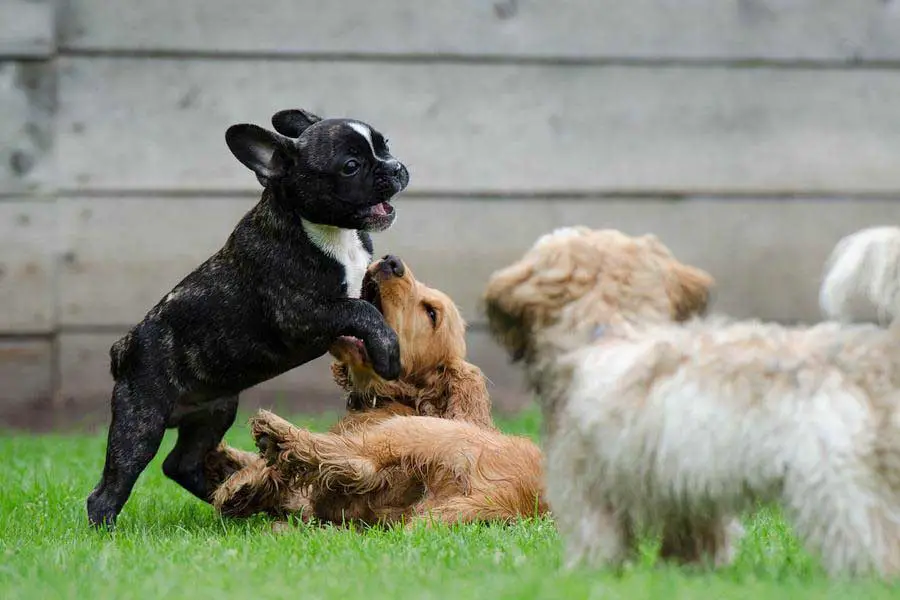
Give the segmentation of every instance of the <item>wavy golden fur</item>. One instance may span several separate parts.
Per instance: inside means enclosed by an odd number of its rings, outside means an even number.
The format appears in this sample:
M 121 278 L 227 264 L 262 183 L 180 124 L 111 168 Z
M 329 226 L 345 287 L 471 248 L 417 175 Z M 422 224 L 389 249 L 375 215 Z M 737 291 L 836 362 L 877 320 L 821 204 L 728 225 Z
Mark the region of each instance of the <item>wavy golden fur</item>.
M 541 457 L 539 449 L 527 439 L 503 435 L 495 430 L 484 376 L 478 367 L 466 361 L 465 323 L 450 297 L 417 281 L 408 267 L 392 271 L 379 260 L 368 269 L 362 295 L 376 305 L 400 338 L 402 373 L 397 381 L 384 381 L 372 371 L 361 344 L 355 339 L 341 339 L 332 347 L 334 380 L 347 392 L 348 412 L 327 434 L 317 434 L 295 427 L 265 410 L 251 420 L 252 432 L 265 457 L 223 446 L 206 461 L 212 477 L 224 483 L 215 492 L 213 503 L 225 515 L 242 516 L 262 511 L 277 514 L 301 512 L 330 522 L 388 523 L 430 515 L 442 519 L 507 519 L 543 511 Z

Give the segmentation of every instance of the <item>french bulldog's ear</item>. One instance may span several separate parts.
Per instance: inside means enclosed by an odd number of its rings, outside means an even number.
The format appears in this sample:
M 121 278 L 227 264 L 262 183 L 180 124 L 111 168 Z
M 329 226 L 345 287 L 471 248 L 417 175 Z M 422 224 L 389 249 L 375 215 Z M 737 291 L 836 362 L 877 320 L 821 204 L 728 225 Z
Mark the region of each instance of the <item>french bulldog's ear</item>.
M 275 131 L 283 135 L 295 138 L 299 137 L 309 126 L 321 120 L 322 118 L 302 109 L 287 109 L 275 113 L 272 117 L 272 123 Z
M 228 128 L 225 135 L 227 145 L 236 158 L 243 164 L 253 171 L 262 185 L 266 186 L 269 180 L 282 175 L 287 167 L 288 140 L 278 134 L 252 124 L 237 124 Z

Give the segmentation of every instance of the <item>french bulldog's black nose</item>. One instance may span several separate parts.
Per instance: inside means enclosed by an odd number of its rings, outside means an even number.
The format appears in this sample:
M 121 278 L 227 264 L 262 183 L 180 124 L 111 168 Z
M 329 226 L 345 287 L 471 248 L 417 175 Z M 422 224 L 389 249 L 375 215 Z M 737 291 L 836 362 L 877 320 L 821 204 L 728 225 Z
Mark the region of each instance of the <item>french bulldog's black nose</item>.
M 395 160 L 388 163 L 388 171 L 390 175 L 395 175 L 399 174 L 403 167 L 403 165 L 398 161 Z
M 386 255 L 382 258 L 381 267 L 382 272 L 386 275 L 398 277 L 402 277 L 405 272 L 405 267 L 402 261 L 397 257 L 393 255 Z

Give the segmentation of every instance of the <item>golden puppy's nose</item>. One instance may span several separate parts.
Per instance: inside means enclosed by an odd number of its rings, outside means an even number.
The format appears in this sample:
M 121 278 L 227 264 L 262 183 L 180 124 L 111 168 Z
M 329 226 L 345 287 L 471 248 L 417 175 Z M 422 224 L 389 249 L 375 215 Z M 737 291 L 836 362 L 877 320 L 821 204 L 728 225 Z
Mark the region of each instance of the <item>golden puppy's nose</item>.
M 397 257 L 393 255 L 385 255 L 381 261 L 380 267 L 383 277 L 402 277 L 405 272 L 405 267 L 403 262 Z

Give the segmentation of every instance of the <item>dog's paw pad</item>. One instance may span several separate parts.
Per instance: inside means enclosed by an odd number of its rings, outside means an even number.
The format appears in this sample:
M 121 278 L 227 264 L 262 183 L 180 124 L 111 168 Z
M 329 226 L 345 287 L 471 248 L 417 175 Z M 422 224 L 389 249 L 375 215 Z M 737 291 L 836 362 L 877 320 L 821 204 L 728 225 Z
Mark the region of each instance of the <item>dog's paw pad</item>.
M 274 461 L 278 453 L 278 445 L 269 435 L 263 434 L 256 438 L 256 444 L 261 454 L 267 461 L 270 465 Z

